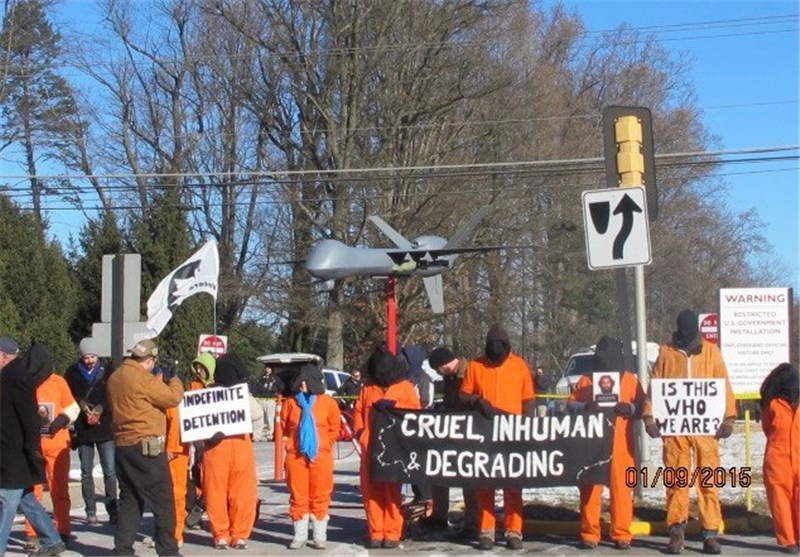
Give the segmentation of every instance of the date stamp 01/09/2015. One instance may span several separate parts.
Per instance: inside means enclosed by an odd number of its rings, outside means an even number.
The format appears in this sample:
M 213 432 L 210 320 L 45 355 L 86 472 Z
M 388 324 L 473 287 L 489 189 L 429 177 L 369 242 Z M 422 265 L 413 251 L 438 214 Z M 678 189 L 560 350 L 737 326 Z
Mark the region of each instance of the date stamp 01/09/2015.
M 625 478 L 626 485 L 630 488 L 641 487 L 654 488 L 660 485 L 666 488 L 691 488 L 695 486 L 706 488 L 722 488 L 726 486 L 748 488 L 751 483 L 751 467 L 733 467 L 729 468 L 700 466 L 691 470 L 684 467 L 660 467 L 644 467 L 640 468 L 630 467 L 626 469 Z

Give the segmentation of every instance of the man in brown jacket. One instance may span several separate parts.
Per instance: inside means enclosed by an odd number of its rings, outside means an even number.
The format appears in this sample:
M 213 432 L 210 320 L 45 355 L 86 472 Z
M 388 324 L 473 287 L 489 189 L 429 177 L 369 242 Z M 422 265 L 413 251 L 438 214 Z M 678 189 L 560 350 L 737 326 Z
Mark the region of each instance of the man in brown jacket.
M 112 375 L 108 383 L 108 393 L 113 415 L 112 428 L 116 447 L 115 460 L 120 490 L 118 516 L 114 540 L 114 554 L 119 555 L 135 555 L 133 545 L 146 503 L 151 506 L 155 519 L 155 532 L 154 539 L 158 556 L 179 555 L 175 534 L 175 514 L 172 485 L 164 443 L 166 431 L 166 409 L 177 406 L 183 397 L 183 387 L 179 377 L 174 377 L 167 383 L 152 373 L 157 361 L 158 351 L 154 341 L 147 339 L 139 342 L 129 351 L 130 355 Z

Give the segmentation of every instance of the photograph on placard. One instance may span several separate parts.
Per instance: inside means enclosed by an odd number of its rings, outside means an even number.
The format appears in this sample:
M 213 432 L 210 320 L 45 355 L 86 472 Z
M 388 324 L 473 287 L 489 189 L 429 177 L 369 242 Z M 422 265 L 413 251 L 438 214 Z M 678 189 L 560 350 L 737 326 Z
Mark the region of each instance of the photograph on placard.
M 620 373 L 617 371 L 604 371 L 600 372 L 596 372 L 592 374 L 592 391 L 594 401 L 601 407 L 608 407 L 616 405 L 619 401 L 620 389 Z

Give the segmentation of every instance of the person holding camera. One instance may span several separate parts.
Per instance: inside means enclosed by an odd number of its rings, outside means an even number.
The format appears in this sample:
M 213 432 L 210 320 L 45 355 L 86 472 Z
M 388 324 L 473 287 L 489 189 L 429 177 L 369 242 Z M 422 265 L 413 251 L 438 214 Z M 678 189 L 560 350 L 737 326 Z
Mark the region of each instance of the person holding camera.
M 112 428 L 116 449 L 115 459 L 120 489 L 119 514 L 114 537 L 114 552 L 118 555 L 134 555 L 133 544 L 142 519 L 145 503 L 151 507 L 155 520 L 155 533 L 153 538 L 158 556 L 179 555 L 175 532 L 175 512 L 172 484 L 165 445 L 166 425 L 166 410 L 176 406 L 181 402 L 184 390 L 181 380 L 175 375 L 167 383 L 152 373 L 158 358 L 157 346 L 152 339 L 138 341 L 129 351 L 129 355 L 108 380 L 108 395 L 113 417 Z
M 81 411 L 74 423 L 73 436 L 71 440 L 72 449 L 77 451 L 81 467 L 81 486 L 87 525 L 98 525 L 97 502 L 93 473 L 96 451 L 103 472 L 105 495 L 105 504 L 111 525 L 116 522 L 118 485 L 114 462 L 114 443 L 111 428 L 111 414 L 108 410 L 107 385 L 111 370 L 106 368 L 99 356 L 100 351 L 93 338 L 84 338 L 79 345 L 79 360 L 67 370 L 64 377 Z

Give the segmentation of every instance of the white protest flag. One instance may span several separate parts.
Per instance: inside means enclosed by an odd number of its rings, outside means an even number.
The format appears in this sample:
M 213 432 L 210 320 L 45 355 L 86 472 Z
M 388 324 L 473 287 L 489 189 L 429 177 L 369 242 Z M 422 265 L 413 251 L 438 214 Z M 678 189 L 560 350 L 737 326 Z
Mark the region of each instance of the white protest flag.
M 157 336 L 163 329 L 172 317 L 175 310 L 185 299 L 192 295 L 205 292 L 217 298 L 219 267 L 219 259 L 216 241 L 208 242 L 160 282 L 158 286 L 148 300 L 147 305 L 148 315 L 147 326 L 152 336 Z

